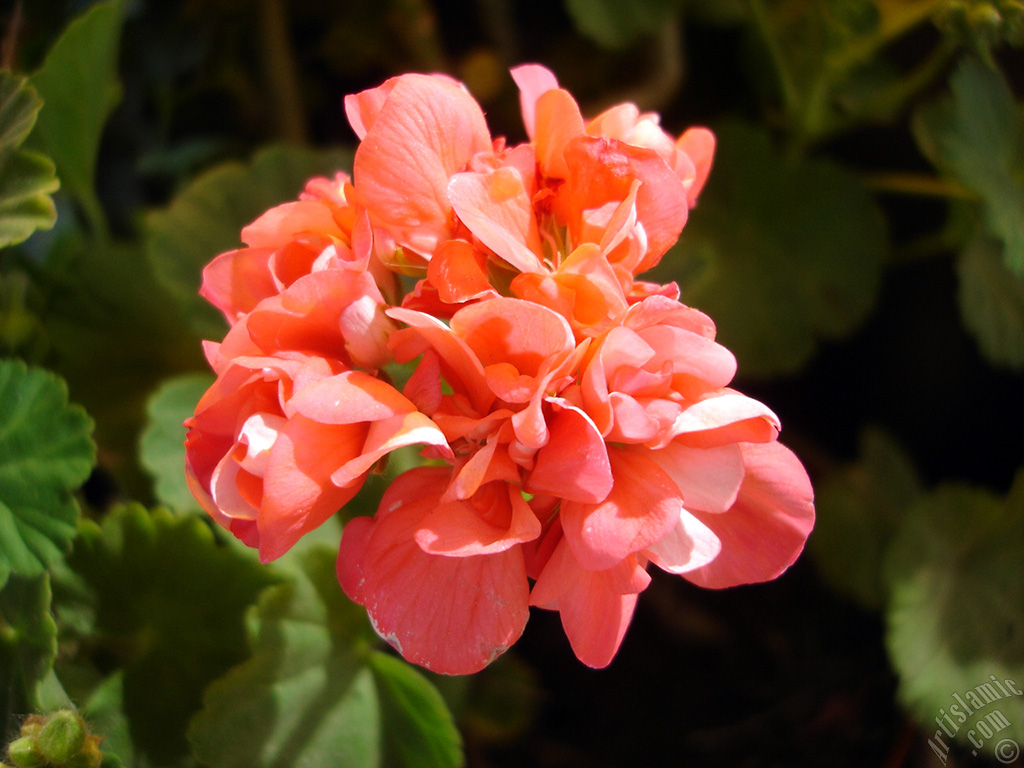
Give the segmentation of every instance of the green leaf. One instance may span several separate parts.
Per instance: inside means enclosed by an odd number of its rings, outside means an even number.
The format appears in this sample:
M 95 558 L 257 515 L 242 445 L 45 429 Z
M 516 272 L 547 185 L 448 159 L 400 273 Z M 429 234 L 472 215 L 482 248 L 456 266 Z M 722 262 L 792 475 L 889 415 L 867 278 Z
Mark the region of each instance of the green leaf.
M 113 754 L 130 765 L 136 765 L 137 761 L 130 735 L 130 724 L 125 712 L 124 699 L 124 674 L 120 670 L 108 676 L 94 691 L 82 707 L 82 714 L 87 720 L 92 731 L 103 736 L 102 746 L 104 753 Z
M 37 229 L 50 229 L 56 221 L 56 210 L 50 196 L 59 186 L 52 160 L 40 154 L 20 147 L 34 126 L 42 101 L 26 79 L 0 70 L 0 248 L 22 242 Z
M 635 0 L 625 3 L 620 0 L 565 0 L 565 6 L 576 28 L 584 35 L 605 48 L 622 49 L 644 35 L 653 35 L 665 27 L 673 16 L 679 13 L 685 0 Z
M 389 654 L 376 651 L 369 656 L 369 664 L 374 674 L 382 705 L 385 757 L 387 764 L 420 768 L 446 768 L 463 765 L 462 739 L 441 695 L 425 676 L 407 663 Z
M 981 198 L 986 224 L 991 234 L 1001 240 L 1004 247 L 1003 258 L 1007 267 L 1018 275 L 1024 275 L 1024 124 L 1008 84 L 1000 73 L 973 59 L 967 59 L 960 64 L 951 79 L 952 94 L 919 110 L 914 116 L 914 132 L 921 149 L 933 163 Z
M 27 577 L 38 576 L 65 551 L 76 532 L 79 512 L 73 493 L 88 477 L 94 462 L 94 448 L 90 437 L 92 422 L 83 409 L 68 403 L 67 388 L 62 380 L 49 372 L 29 368 L 19 361 L 0 360 L 0 473 L 0 586 L 11 572 Z
M 93 227 L 103 232 L 106 226 L 95 190 L 95 167 L 103 128 L 109 115 L 120 100 L 121 88 L 117 75 L 117 62 L 124 7 L 122 0 L 107 0 L 95 4 L 83 15 L 71 23 L 50 50 L 42 66 L 30 79 L 43 98 L 45 106 L 39 115 L 38 130 L 46 151 L 54 161 L 65 189 L 81 203 Z
M 39 686 L 51 669 L 57 654 L 57 632 L 56 625 L 50 613 L 51 593 L 48 577 L 44 574 L 30 579 L 13 576 L 0 592 L 0 690 L 6 693 L 0 700 L 0 721 L 6 726 L 12 722 L 12 716 L 40 708 Z
M 263 588 L 272 582 L 272 572 L 216 542 L 210 528 L 196 517 L 176 518 L 163 509 L 150 513 L 139 505 L 126 505 L 111 512 L 99 526 L 87 520 L 68 563 L 92 590 L 96 609 L 96 630 L 105 665 L 109 670 L 113 656 L 123 673 L 124 706 L 135 748 L 160 765 L 172 762 L 186 754 L 185 726 L 200 706 L 203 688 L 246 656 L 244 614 Z
M 881 574 L 886 551 L 905 513 L 922 492 L 911 461 L 893 440 L 880 431 L 868 430 L 862 435 L 860 461 L 826 478 L 816 489 L 816 526 L 809 543 L 819 569 L 833 586 L 858 600 L 867 609 L 882 610 L 887 594 Z
M 1024 739 L 1024 700 L 1018 695 L 986 697 L 988 693 L 1000 693 L 993 683 L 1009 679 L 1024 684 L 1024 582 L 1020 578 L 1020 564 L 1024 559 L 1024 471 L 1017 476 L 1016 487 L 1006 501 L 985 491 L 957 485 L 944 485 L 912 507 L 889 553 L 886 571 L 891 597 L 887 615 L 887 648 L 899 676 L 899 698 L 928 732 L 947 741 L 951 735 L 980 752 L 992 750 L 1001 739 L 1010 738 L 1018 744 Z M 978 722 L 998 712 L 1010 723 L 991 739 L 993 718 L 982 727 Z M 973 712 L 962 707 L 963 700 Z
M 370 633 L 364 611 L 347 600 L 337 583 L 332 549 L 308 552 L 304 560 L 304 574 L 266 592 L 259 604 L 252 657 L 209 687 L 202 710 L 194 719 L 189 735 L 197 758 L 218 768 L 265 768 L 296 765 L 342 765 L 348 768 L 373 768 L 379 765 L 381 730 L 377 689 L 371 669 L 365 663 Z
M 778 155 L 766 133 L 735 123 L 716 129 L 719 149 L 709 183 L 682 234 L 679 245 L 664 257 L 656 276 L 679 281 L 683 301 L 710 314 L 719 328 L 719 340 L 737 355 L 742 373 L 763 376 L 794 372 L 813 354 L 818 338 L 840 338 L 856 329 L 874 305 L 887 243 L 883 216 L 857 176 L 829 162 L 812 159 L 791 162 Z
M 195 328 L 207 338 L 220 338 L 224 332 L 224 321 L 220 313 L 198 295 L 203 267 L 220 253 L 240 246 L 240 230 L 272 206 L 296 198 L 309 178 L 319 175 L 330 175 L 350 165 L 351 155 L 340 151 L 316 151 L 295 147 L 279 146 L 266 149 L 257 154 L 249 165 L 231 162 L 220 165 L 199 176 L 176 197 L 168 208 L 150 213 L 146 219 L 146 242 L 148 256 L 158 277 L 184 308 Z
M 156 496 L 159 501 L 178 511 L 196 510 L 200 508 L 189 489 L 185 477 L 184 466 L 185 458 L 184 441 L 185 435 L 184 420 L 192 415 L 200 398 L 213 382 L 212 374 L 196 373 L 179 376 L 165 381 L 147 402 L 147 425 L 140 438 L 140 458 L 144 467 L 154 479 Z
M 199 338 L 190 332 L 178 305 L 156 281 L 139 244 L 80 240 L 60 243 L 36 280 L 47 300 L 46 327 L 53 351 L 52 366 L 67 380 L 72 391 L 97 421 L 96 437 L 120 488 L 133 498 L 148 498 L 152 485 L 137 463 L 139 433 L 145 418 L 145 398 L 164 379 L 182 371 L 199 369 L 204 365 Z
M 1024 369 L 1024 274 L 1011 272 L 1000 257 L 1001 248 L 998 242 L 983 236 L 976 236 L 958 256 L 956 265 L 959 278 L 958 298 L 964 323 L 975 337 L 983 354 L 990 362 L 1019 370 Z

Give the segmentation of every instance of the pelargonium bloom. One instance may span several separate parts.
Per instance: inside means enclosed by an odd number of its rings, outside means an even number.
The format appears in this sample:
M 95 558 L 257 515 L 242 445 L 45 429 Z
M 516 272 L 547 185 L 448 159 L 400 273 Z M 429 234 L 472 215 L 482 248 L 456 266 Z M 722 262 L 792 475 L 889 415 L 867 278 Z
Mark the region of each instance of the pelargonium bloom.
M 242 233 L 247 247 L 219 256 L 205 272 L 203 292 L 233 324 L 223 341 L 206 347 L 217 380 L 188 422 L 188 476 L 193 492 L 213 517 L 269 561 L 348 502 L 393 448 L 420 444 L 424 463 L 395 478 L 373 517 L 355 517 L 344 526 L 337 564 L 340 587 L 366 609 L 377 632 L 408 659 L 442 673 L 461 674 L 481 669 L 520 637 L 531 606 L 558 611 L 573 650 L 586 665 L 604 667 L 616 654 L 653 566 L 716 589 L 778 577 L 798 556 L 814 522 L 812 488 L 800 461 L 777 441 L 780 420 L 765 405 L 731 388 L 737 361 L 716 339 L 712 319 L 679 301 L 679 286 L 647 283 L 639 275 L 659 261 L 680 235 L 710 170 L 715 137 L 700 127 L 670 137 L 653 114 L 619 104 L 587 122 L 575 101 L 542 66 L 513 69 L 529 141 L 515 146 L 491 137 L 479 105 L 461 84 L 444 75 L 403 75 L 345 99 L 346 113 L 359 139 L 352 176 L 311 182 L 299 201 L 275 207 Z M 401 393 L 382 371 L 387 365 L 407 366 Z M 400 297 L 398 274 L 417 276 L 415 287 Z

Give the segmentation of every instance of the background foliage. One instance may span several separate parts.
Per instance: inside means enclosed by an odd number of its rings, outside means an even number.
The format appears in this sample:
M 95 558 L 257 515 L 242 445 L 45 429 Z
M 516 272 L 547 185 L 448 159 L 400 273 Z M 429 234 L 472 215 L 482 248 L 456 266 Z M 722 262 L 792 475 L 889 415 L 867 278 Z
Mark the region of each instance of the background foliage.
M 991 676 L 1024 684 L 1024 450 L 1024 55 L 1024 4 L 1016 0 L 358 0 L 348 2 L 265 0 L 32 0 L 5 11 L 0 56 L 0 685 L 0 722 L 6 742 L 39 729 L 26 715 L 76 706 L 100 741 L 105 766 L 612 766 L 643 760 L 669 765 L 997 765 L 999 740 L 1024 741 L 1024 697 L 1008 696 L 940 733 L 937 718 Z M 712 178 L 677 247 L 658 268 L 658 279 L 679 281 L 683 300 L 710 313 L 740 362 L 739 387 L 773 406 L 816 483 L 819 515 L 809 554 L 776 583 L 720 592 L 701 591 L 678 579 L 655 578 L 614 665 L 599 674 L 578 665 L 551 615 L 537 614 L 515 650 L 474 678 L 436 679 L 391 656 L 337 586 L 332 565 L 340 528 L 332 522 L 270 568 L 208 524 L 183 484 L 182 422 L 209 381 L 199 340 L 223 335 L 220 317 L 198 298 L 199 269 L 263 209 L 294 197 L 307 177 L 348 168 L 355 139 L 345 123 L 340 98 L 404 71 L 447 71 L 464 80 L 486 109 L 493 133 L 523 139 L 509 66 L 527 60 L 547 64 L 591 113 L 623 99 L 660 112 L 669 131 L 707 123 L 720 137 Z M 978 745 L 978 720 L 997 708 L 1011 724 Z M 371 511 L 387 479 L 382 477 L 354 502 Z

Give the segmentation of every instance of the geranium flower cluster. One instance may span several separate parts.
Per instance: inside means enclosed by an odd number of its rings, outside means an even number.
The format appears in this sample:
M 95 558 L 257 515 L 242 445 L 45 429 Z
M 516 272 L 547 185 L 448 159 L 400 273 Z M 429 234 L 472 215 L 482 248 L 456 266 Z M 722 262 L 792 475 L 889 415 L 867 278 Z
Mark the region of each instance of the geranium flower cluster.
M 223 312 L 231 327 L 225 338 L 205 350 L 217 378 L 187 423 L 187 473 L 193 493 L 217 522 L 272 561 L 343 507 L 396 447 L 421 446 L 422 465 L 404 472 L 389 485 L 374 517 L 356 516 L 343 529 L 337 567 L 341 589 L 365 607 L 378 633 L 410 660 L 443 674 L 476 672 L 517 641 L 532 606 L 557 610 L 575 655 L 594 668 L 609 664 L 622 640 L 651 565 L 713 589 L 775 578 L 797 558 L 814 522 L 811 485 L 799 460 L 776 440 L 780 421 L 766 406 L 729 388 L 737 366 L 706 315 L 679 302 L 679 288 L 639 280 L 677 240 L 711 167 L 715 138 L 697 127 L 674 139 L 659 126 L 658 117 L 624 103 L 587 122 L 572 96 L 540 65 L 513 69 L 529 141 L 515 146 L 491 137 L 479 106 L 461 84 L 445 76 L 408 74 L 345 99 L 346 112 L 359 140 L 352 175 L 310 181 L 298 200 L 269 210 L 241 233 L 245 247 L 218 256 L 204 271 L 202 294 Z M 396 362 L 412 369 L 400 392 L 383 370 Z M 404 296 L 399 275 L 418 278 Z

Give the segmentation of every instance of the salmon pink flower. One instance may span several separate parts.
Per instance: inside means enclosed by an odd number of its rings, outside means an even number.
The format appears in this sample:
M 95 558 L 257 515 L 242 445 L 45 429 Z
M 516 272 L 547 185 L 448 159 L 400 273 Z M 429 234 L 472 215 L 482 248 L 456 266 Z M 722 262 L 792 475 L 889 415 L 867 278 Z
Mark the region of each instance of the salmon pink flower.
M 679 288 L 638 280 L 677 241 L 711 167 L 715 137 L 700 127 L 670 137 L 655 115 L 625 103 L 586 121 L 574 99 L 543 66 L 513 69 L 529 141 L 513 147 L 491 138 L 479 106 L 461 84 L 444 75 L 404 75 L 345 99 L 346 114 L 359 139 L 352 176 L 311 182 L 300 200 L 271 209 L 242 233 L 247 247 L 221 255 L 205 270 L 203 292 L 233 324 L 223 341 L 206 345 L 217 379 L 188 422 L 187 472 L 191 489 L 214 518 L 270 561 L 346 504 L 392 449 L 416 444 L 426 462 L 399 475 L 383 495 L 374 517 L 355 517 L 344 527 L 337 564 L 338 581 L 348 597 L 365 606 L 376 631 L 406 658 L 443 674 L 479 671 L 521 636 L 531 607 L 558 611 L 570 645 L 584 664 L 603 668 L 616 655 L 652 565 L 703 586 L 719 588 L 776 578 L 798 557 L 814 522 L 813 494 L 806 472 L 793 454 L 777 442 L 781 423 L 767 406 L 731 388 L 737 361 L 716 339 L 712 319 L 679 302 Z M 382 371 L 405 365 L 408 376 L 400 393 Z M 400 298 L 398 272 L 421 279 Z

